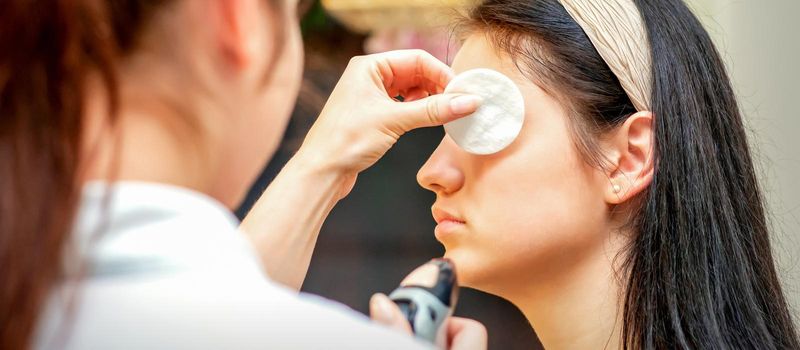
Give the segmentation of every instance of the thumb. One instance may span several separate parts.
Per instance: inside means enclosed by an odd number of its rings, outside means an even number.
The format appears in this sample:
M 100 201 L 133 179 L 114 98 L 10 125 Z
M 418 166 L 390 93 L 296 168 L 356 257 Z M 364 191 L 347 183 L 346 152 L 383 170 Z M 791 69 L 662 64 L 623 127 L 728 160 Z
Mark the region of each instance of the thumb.
M 397 120 L 403 132 L 422 127 L 438 126 L 475 112 L 480 106 L 483 101 L 481 97 L 476 95 L 462 94 L 440 94 L 413 101 L 400 103 L 399 111 L 401 115 Z
M 373 295 L 370 301 L 370 315 L 373 320 L 388 327 L 408 334 L 412 334 L 411 326 L 410 325 L 400 310 L 398 306 L 385 295 L 381 293 L 378 293 Z

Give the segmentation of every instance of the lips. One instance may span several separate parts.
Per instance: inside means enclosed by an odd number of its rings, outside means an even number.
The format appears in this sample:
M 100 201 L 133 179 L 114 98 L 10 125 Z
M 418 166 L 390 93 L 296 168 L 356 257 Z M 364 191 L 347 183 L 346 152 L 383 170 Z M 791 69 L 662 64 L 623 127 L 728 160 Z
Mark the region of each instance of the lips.
M 432 209 L 432 213 L 437 225 L 434 230 L 434 234 L 439 241 L 446 245 L 449 244 L 445 242 L 452 242 L 453 237 L 457 237 L 459 232 L 463 233 L 466 222 L 463 218 L 448 211 L 434 205 Z
M 461 224 L 465 224 L 465 220 L 443 209 L 434 206 L 432 209 L 432 213 L 433 217 L 437 224 L 441 224 L 447 222 Z

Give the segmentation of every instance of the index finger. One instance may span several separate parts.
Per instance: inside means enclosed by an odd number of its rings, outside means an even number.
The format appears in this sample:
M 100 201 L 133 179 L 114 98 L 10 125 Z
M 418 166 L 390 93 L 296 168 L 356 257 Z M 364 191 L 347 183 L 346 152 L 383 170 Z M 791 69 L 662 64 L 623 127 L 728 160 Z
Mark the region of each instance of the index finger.
M 483 350 L 487 349 L 488 343 L 488 335 L 485 326 L 479 322 L 474 320 L 458 317 L 452 317 L 448 320 L 447 329 L 447 335 L 451 350 Z
M 375 61 L 382 81 L 387 91 L 398 91 L 419 88 L 431 94 L 437 94 L 442 92 L 454 75 L 453 69 L 424 50 L 396 50 L 375 55 Z

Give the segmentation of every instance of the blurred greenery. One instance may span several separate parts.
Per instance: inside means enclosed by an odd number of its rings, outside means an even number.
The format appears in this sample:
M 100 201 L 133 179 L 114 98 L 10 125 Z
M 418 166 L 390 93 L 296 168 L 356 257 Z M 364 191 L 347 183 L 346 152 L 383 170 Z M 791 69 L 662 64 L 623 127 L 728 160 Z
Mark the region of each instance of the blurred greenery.
M 301 21 L 301 31 L 305 39 L 309 33 L 317 32 L 331 26 L 332 25 L 331 21 L 322 6 L 320 1 L 314 1 L 310 8 Z

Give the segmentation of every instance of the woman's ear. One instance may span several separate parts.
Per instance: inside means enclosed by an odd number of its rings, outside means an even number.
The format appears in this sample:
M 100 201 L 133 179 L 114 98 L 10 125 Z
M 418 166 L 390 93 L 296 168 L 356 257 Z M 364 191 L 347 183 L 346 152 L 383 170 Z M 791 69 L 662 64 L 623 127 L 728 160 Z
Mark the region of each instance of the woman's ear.
M 649 186 L 652 181 L 654 169 L 654 146 L 653 113 L 648 111 L 641 111 L 632 115 L 619 127 L 613 132 L 607 142 L 609 148 L 607 156 L 610 162 L 606 174 L 609 180 L 605 195 L 606 202 L 610 204 L 621 204 L 640 193 Z
M 235 69 L 243 69 L 249 67 L 257 57 L 269 57 L 260 51 L 270 49 L 266 43 L 270 42 L 269 37 L 264 35 L 265 31 L 274 30 L 272 26 L 266 25 L 263 14 L 267 11 L 260 0 L 210 0 L 211 14 L 217 16 L 216 21 L 218 25 L 215 32 L 217 45 L 225 62 Z M 268 36 L 273 33 L 266 33 Z

